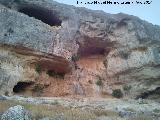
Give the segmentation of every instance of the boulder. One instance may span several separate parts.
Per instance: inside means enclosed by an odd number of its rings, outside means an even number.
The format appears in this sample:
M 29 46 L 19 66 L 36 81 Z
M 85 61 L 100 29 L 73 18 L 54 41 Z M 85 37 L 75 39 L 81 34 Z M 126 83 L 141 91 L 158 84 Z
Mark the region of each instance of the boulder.
M 25 110 L 23 106 L 18 105 L 13 107 L 9 108 L 6 112 L 5 111 L 1 118 L 1 120 L 30 120 L 29 116 L 28 111 Z

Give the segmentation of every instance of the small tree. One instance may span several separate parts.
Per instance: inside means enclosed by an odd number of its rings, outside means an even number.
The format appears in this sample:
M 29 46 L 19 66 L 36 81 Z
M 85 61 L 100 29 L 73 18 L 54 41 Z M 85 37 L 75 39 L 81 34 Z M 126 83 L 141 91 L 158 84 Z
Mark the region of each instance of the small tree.
M 123 93 L 122 93 L 121 89 L 115 89 L 114 91 L 113 89 L 112 96 L 118 98 L 122 98 L 123 97 Z
M 130 91 L 132 87 L 130 85 L 128 86 L 129 85 L 124 85 L 123 88 L 123 90 L 129 92 Z
M 81 56 L 77 55 L 74 54 L 71 59 L 72 59 L 72 61 L 76 62 L 77 61 L 81 58 L 79 57 Z
M 124 84 L 123 89 L 126 96 L 129 92 L 130 94 L 130 91 L 132 87 L 130 85 L 128 86 L 129 85 L 125 85 Z
M 99 86 L 103 86 L 103 84 L 102 80 L 98 79 L 96 82 L 96 85 Z
M 40 64 L 36 64 L 35 68 L 36 72 L 40 74 L 41 72 L 41 68 Z
M 56 72 L 52 70 L 48 70 L 47 73 L 48 75 L 52 77 L 56 76 Z
M 47 74 L 51 77 L 61 78 L 64 79 L 65 73 L 57 72 L 53 70 L 49 70 L 45 73 Z

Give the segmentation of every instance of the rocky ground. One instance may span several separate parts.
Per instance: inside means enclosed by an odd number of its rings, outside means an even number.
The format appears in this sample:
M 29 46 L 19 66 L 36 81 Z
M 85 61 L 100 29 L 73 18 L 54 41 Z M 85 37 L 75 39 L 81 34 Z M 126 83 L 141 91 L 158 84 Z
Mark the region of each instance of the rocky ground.
M 97 112 L 99 111 L 101 115 L 96 117 L 96 120 L 110 120 L 114 119 L 121 120 L 127 120 L 130 118 L 137 120 L 159 120 L 160 118 L 160 103 L 149 100 L 145 100 L 141 99 L 137 100 L 125 99 L 105 99 L 85 98 L 74 99 L 68 98 L 56 98 L 58 97 L 52 98 L 53 97 L 45 98 L 31 98 L 33 97 L 28 98 L 16 96 L 9 97 L 3 96 L 2 95 L 1 100 L 3 99 L 4 101 L 0 101 L 2 102 L 2 105 L 5 100 L 10 101 L 19 101 L 15 104 L 29 104 L 33 106 L 36 105 L 43 105 L 48 106 L 46 105 L 52 106 L 59 105 L 65 107 L 63 108 L 67 108 L 75 110 L 77 109 L 81 111 L 92 111 L 97 110 Z M 92 118 L 82 118 L 79 120 L 89 120 Z M 112 116 L 108 116 L 107 113 L 110 114 L 112 114 Z M 105 111 L 106 115 L 104 113 Z M 52 108 L 55 109 L 57 108 Z M 102 112 L 103 110 L 103 113 L 100 112 Z M 139 119 L 137 118 L 140 117 Z

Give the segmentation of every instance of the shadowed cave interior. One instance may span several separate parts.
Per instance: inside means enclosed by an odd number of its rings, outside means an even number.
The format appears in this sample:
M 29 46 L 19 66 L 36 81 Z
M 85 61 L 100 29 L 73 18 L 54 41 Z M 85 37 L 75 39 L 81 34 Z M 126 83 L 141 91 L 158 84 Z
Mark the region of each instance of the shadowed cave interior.
M 45 23 L 51 26 L 61 26 L 62 21 L 61 21 L 57 15 L 58 14 L 53 12 L 53 11 L 39 7 L 33 6 L 35 7 L 28 7 L 20 8 L 18 11 L 27 15 L 31 17 L 35 17 L 33 18 L 40 20 Z
M 108 54 L 110 50 L 110 48 L 108 47 L 107 49 L 106 44 L 109 46 L 109 43 L 106 42 L 108 41 L 101 41 L 95 38 L 96 39 L 85 37 L 84 43 L 78 43 L 80 47 L 79 48 L 78 53 L 79 55 L 84 57 L 96 55 L 101 55 L 105 56 L 105 54 Z
M 160 96 L 160 87 L 157 87 L 155 90 L 149 91 L 142 93 L 136 97 L 136 99 L 143 98 L 141 99 L 154 98 L 159 98 Z
M 29 87 L 35 83 L 31 82 L 19 82 L 14 86 L 13 91 L 14 93 L 18 93 L 25 92 L 25 91 L 27 88 L 28 87 Z

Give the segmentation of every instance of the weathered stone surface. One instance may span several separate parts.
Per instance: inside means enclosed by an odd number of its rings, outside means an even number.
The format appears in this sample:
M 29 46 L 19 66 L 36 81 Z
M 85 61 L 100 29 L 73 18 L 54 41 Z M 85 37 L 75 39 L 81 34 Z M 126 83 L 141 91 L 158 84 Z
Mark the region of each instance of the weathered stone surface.
M 160 27 L 142 20 L 137 17 L 128 15 L 121 13 L 113 15 L 99 11 L 94 11 L 83 8 L 78 8 L 71 6 L 57 3 L 51 0 L 41 0 L 37 1 L 27 0 L 20 0 L 16 1 L 8 0 L 0 0 L 1 5 L 0 6 L 0 27 L 1 31 L 0 36 L 1 51 L 0 56 L 1 65 L 0 70 L 0 93 L 3 94 L 6 92 L 12 94 L 13 87 L 20 81 L 24 81 L 35 82 L 35 80 L 42 80 L 38 83 L 53 87 L 44 88 L 44 91 L 50 93 L 45 96 L 60 96 L 76 94 L 86 96 L 97 96 L 101 97 L 101 92 L 111 93 L 113 89 L 122 89 L 124 85 L 131 85 L 132 87 L 129 96 L 136 96 L 147 91 L 151 91 L 154 90 L 160 86 Z M 65 73 L 64 80 L 63 82 L 57 81 L 57 79 L 52 79 L 45 74 L 47 70 L 53 70 L 57 72 L 61 72 Z M 38 75 L 33 66 L 38 63 L 43 67 L 42 74 Z M 95 85 L 98 78 L 103 81 L 103 87 Z M 62 90 L 58 90 L 59 84 L 64 86 Z M 73 56 L 76 56 L 78 61 L 72 60 Z M 80 91 L 74 90 L 77 84 Z M 37 15 L 39 10 L 42 15 Z M 4 43 L 8 48 L 4 48 Z
M 43 118 L 38 120 L 51 120 L 47 117 Z
M 1 120 L 30 120 L 28 113 L 24 108 L 25 107 L 23 107 L 19 105 L 12 107 L 7 110 L 2 116 Z
M 63 115 L 61 114 L 57 114 L 55 118 L 55 120 L 64 120 L 63 117 Z
M 5 100 L 7 99 L 3 96 L 0 96 L 0 100 Z

